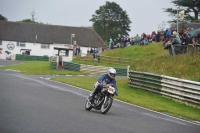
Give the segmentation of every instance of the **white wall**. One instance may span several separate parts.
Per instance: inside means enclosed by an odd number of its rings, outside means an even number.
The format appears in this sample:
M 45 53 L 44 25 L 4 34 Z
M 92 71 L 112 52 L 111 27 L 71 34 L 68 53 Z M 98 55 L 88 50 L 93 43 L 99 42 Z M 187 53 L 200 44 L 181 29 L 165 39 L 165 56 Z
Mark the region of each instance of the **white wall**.
M 1 55 L 0 53 L 0 59 L 6 59 L 7 56 L 12 56 L 18 54 L 22 54 L 22 52 L 25 52 L 20 49 L 30 49 L 31 51 L 30 50 L 30 55 L 41 56 L 45 56 L 43 55 L 50 56 L 56 56 L 54 55 L 58 54 L 58 50 L 54 50 L 54 47 L 61 48 L 69 49 L 69 45 L 65 44 L 50 44 L 50 45 L 49 49 L 45 49 L 41 48 L 41 44 L 39 43 L 34 43 L 36 44 L 32 43 L 26 42 L 26 46 L 24 47 L 17 46 L 17 42 L 15 41 L 3 41 L 2 39 L 2 45 L 0 45 L 0 48 L 3 48 L 2 53 Z M 13 43 L 15 47 L 14 48 L 13 50 L 9 50 L 7 47 L 7 46 L 9 43 Z M 4 52 L 7 51 L 12 52 L 10 53 L 12 54 L 8 55 Z M 71 56 L 71 54 L 68 55 Z M 72 56 L 71 59 L 73 58 Z
M 4 54 L 4 51 L 3 54 L 0 54 L 0 59 L 6 59 L 7 54 Z

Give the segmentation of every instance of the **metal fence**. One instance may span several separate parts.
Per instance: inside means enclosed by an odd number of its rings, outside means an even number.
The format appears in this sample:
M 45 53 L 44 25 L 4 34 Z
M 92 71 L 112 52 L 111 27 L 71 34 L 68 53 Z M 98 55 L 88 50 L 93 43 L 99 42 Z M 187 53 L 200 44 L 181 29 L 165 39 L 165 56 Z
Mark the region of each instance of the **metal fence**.
M 200 56 L 200 44 L 192 45 L 194 44 L 188 44 L 187 53 L 192 55 L 197 54 L 199 54 Z
M 131 87 L 135 88 L 142 89 L 164 96 L 184 102 L 200 107 L 200 82 L 197 82 L 175 78 L 167 76 L 159 75 L 150 73 L 131 71 L 129 71 L 129 81 L 128 85 Z
M 105 56 L 101 55 L 99 59 L 100 60 L 95 59 L 91 54 L 89 55 L 80 57 L 81 60 L 89 61 L 94 62 L 96 61 L 109 64 L 116 64 L 125 65 L 129 65 L 131 62 L 132 61 L 131 58 L 123 58 L 117 57 Z

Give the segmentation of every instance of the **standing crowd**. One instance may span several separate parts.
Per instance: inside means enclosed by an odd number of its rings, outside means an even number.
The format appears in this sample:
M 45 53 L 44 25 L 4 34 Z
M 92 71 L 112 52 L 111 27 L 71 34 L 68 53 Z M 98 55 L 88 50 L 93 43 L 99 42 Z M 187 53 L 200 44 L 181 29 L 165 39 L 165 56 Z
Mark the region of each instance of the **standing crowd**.
M 159 42 L 161 41 L 161 37 L 160 39 L 161 35 L 159 29 L 156 34 L 155 30 L 154 32 L 153 30 L 152 34 L 148 34 L 142 33 L 139 37 L 138 33 L 135 37 L 124 36 L 120 38 L 112 40 L 111 38 L 109 41 L 109 48 L 112 49 L 117 48 L 121 48 L 134 45 L 146 45 L 150 43 Z
M 156 42 L 160 42 L 161 41 L 165 43 L 163 43 L 164 49 L 168 49 L 170 45 L 177 45 L 182 46 L 186 48 L 188 44 L 194 44 L 192 45 L 200 44 L 200 29 L 198 32 L 197 36 L 191 36 L 188 32 L 193 29 L 184 29 L 180 31 L 182 32 L 177 32 L 177 31 L 176 27 L 172 28 L 168 28 L 163 32 L 162 33 L 158 30 L 157 32 L 153 31 L 151 34 L 147 34 L 143 33 L 139 36 L 138 34 L 134 37 L 124 36 L 114 39 L 110 38 L 108 44 L 104 43 L 103 47 L 95 48 L 91 48 L 89 45 L 87 53 L 89 54 L 93 54 L 94 58 L 99 55 L 101 55 L 101 52 L 107 50 L 118 48 L 122 48 L 135 45 L 141 45 L 139 46 L 145 45 Z

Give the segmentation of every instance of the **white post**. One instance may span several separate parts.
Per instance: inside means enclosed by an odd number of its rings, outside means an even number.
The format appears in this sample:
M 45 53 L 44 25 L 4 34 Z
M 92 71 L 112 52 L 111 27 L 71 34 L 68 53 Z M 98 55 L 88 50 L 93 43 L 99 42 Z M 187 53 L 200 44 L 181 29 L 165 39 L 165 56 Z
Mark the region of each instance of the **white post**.
M 178 30 L 178 23 L 179 19 L 178 8 L 177 11 L 177 33 L 179 33 Z
M 73 45 L 72 42 L 72 34 L 71 37 L 71 45 Z
M 127 78 L 129 78 L 129 72 L 130 66 L 128 64 L 127 69 Z
M 58 55 L 56 59 L 57 65 L 56 69 L 58 69 L 59 63 L 59 57 Z
M 75 34 L 71 34 L 71 44 L 73 47 L 74 50 L 74 46 L 72 42 L 72 38 L 75 37 Z M 75 54 L 73 50 L 73 57 L 75 57 Z

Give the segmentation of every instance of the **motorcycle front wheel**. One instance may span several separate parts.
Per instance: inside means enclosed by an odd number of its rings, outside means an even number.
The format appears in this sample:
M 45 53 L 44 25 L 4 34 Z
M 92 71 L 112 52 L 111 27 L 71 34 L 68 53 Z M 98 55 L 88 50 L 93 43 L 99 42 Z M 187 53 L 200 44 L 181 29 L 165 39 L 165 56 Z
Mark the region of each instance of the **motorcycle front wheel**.
M 92 109 L 92 105 L 90 104 L 89 100 L 87 100 L 85 105 L 85 109 L 89 111 Z
M 103 100 L 107 100 L 105 101 L 104 102 L 101 107 L 100 112 L 101 110 L 101 114 L 106 114 L 109 110 L 111 107 L 113 102 L 113 98 L 112 97 L 108 97 Z

